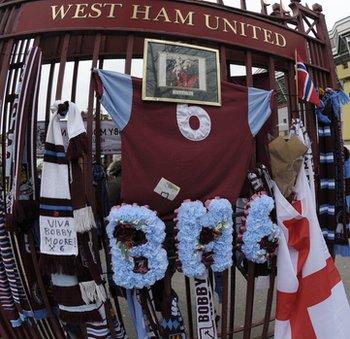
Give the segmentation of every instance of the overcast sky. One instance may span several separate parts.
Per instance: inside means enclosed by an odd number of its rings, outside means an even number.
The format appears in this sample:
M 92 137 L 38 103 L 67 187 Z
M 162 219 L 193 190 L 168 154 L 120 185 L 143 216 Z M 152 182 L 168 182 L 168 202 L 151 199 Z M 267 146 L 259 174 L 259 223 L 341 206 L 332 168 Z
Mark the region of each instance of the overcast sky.
M 323 13 L 324 13 L 326 18 L 327 24 L 329 31 L 333 26 L 335 22 L 348 16 L 350 16 L 350 2 L 347 0 L 319 0 L 315 2 L 317 2 L 322 5 L 323 9 Z
M 308 4 L 310 9 L 314 3 L 318 3 L 323 6 L 323 11 L 326 17 L 328 29 L 330 30 L 333 26 L 336 21 L 350 15 L 350 4 L 349 0 L 312 0 L 308 1 L 302 0 L 302 5 Z M 253 11 L 260 10 L 260 0 L 246 0 L 247 5 L 248 9 Z M 239 7 L 239 0 L 224 0 L 225 5 L 235 6 Z M 285 8 L 289 10 L 288 4 L 291 2 L 288 0 L 282 0 Z M 272 4 L 278 2 L 280 0 L 266 0 L 266 2 Z M 207 0 L 212 2 L 216 2 L 216 0 Z

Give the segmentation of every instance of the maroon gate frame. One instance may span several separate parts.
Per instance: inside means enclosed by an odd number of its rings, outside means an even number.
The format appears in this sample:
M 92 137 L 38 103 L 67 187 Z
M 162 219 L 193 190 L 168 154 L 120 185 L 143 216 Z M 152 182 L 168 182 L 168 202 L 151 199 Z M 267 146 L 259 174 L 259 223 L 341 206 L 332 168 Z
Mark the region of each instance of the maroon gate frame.
M 88 17 L 74 21 L 65 17 L 59 24 L 50 20 L 50 15 L 44 11 L 57 3 L 47 0 L 38 1 L 30 0 L 0 0 L 0 96 L 2 159 L 3 171 L 5 166 L 5 138 L 11 116 L 17 82 L 25 54 L 32 45 L 39 46 L 43 52 L 43 63 L 50 66 L 46 99 L 45 122 L 48 127 L 49 109 L 54 90 L 56 100 L 61 98 L 67 62 L 74 61 L 70 101 L 75 101 L 77 94 L 77 76 L 80 61 L 90 60 L 92 68 L 103 67 L 104 59 L 125 59 L 124 73 L 130 74 L 133 58 L 142 58 L 144 37 L 151 37 L 185 41 L 218 48 L 220 52 L 222 75 L 222 79 L 229 79 L 229 68 L 231 64 L 245 65 L 246 71 L 245 81 L 248 86 L 253 86 L 253 67 L 268 69 L 269 89 L 276 89 L 276 71 L 283 72 L 288 95 L 287 100 L 289 119 L 299 116 L 303 119 L 313 142 L 314 159 L 318 158 L 315 114 L 305 114 L 313 108 L 297 102 L 294 74 L 294 55 L 292 48 L 282 50 L 274 46 L 269 47 L 263 44 L 259 47 L 254 39 L 242 39 L 227 37 L 226 32 L 211 32 L 207 35 L 188 24 L 184 30 L 164 22 L 164 15 L 151 23 L 147 19 L 141 22 L 129 21 L 112 22 L 98 18 L 94 27 Z M 225 7 L 222 0 L 217 0 L 216 4 L 203 1 L 178 0 L 174 1 L 140 0 L 133 3 L 143 6 L 158 7 L 165 3 L 169 8 L 216 16 L 219 12 L 223 15 L 233 16 L 261 27 L 269 27 L 288 36 L 287 42 L 297 42 L 316 85 L 324 88 L 336 86 L 336 79 L 327 29 L 321 5 L 315 4 L 311 9 L 300 4 L 300 0 L 292 0 L 290 4 L 292 15 L 288 14 L 279 4 L 273 5 L 271 14 L 267 15 L 267 7 L 262 0 L 261 13 L 247 12 L 246 0 L 240 0 L 240 9 Z M 223 295 L 219 333 L 222 338 L 233 338 L 236 333 L 242 333 L 244 339 L 250 338 L 252 328 L 260 326 L 262 339 L 271 335 L 270 328 L 276 267 L 273 260 L 270 277 L 270 286 L 267 292 L 264 317 L 261 321 L 253 322 L 253 314 L 255 275 L 255 264 L 250 262 L 248 266 L 247 286 L 244 322 L 243 326 L 236 326 L 235 305 L 236 267 L 226 270 L 223 275 Z M 92 188 L 92 161 L 101 162 L 101 138 L 98 133 L 94 141 L 96 152 L 92 152 L 92 135 L 94 119 L 97 129 L 100 125 L 100 105 L 95 100 L 91 82 L 88 94 L 87 127 L 91 150 L 84 161 L 84 167 L 87 192 L 95 210 L 99 208 L 99 202 L 95 195 L 99 188 Z M 0 314 L 0 335 L 4 338 L 63 338 L 63 334 L 58 320 L 52 312 L 44 292 L 45 303 L 49 311 L 49 319 L 42 321 L 36 321 L 33 327 L 25 326 L 20 329 L 13 329 Z M 191 300 L 191 279 L 185 278 L 188 321 L 187 327 L 190 339 L 195 337 Z M 271 134 L 278 135 L 278 114 L 276 109 L 272 112 Z M 38 268 L 36 254 L 33 250 L 32 257 L 36 269 Z M 44 288 L 38 270 L 37 272 L 42 292 Z M 55 64 L 58 66 L 57 78 L 54 82 Z M 130 1 L 119 1 L 125 8 Z M 31 248 L 34 248 L 33 239 L 29 239 Z M 83 11 L 78 12 L 78 16 L 85 16 Z M 252 168 L 257 161 L 253 156 Z M 16 234 L 11 238 L 16 244 Z M 318 171 L 315 163 L 316 180 Z M 59 5 L 68 3 L 63 0 Z M 89 15 L 98 15 L 96 11 Z M 16 253 L 19 259 L 22 253 Z M 77 4 L 77 0 L 69 3 Z

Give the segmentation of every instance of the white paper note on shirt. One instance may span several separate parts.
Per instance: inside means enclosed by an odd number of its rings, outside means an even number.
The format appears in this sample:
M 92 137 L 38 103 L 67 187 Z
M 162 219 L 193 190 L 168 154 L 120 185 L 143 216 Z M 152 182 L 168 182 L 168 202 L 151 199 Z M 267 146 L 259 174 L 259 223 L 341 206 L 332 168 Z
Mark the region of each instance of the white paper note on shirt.
M 176 197 L 180 191 L 180 187 L 179 187 L 173 183 L 164 178 L 161 178 L 154 190 L 154 192 L 158 193 L 158 194 L 167 199 L 173 201 Z

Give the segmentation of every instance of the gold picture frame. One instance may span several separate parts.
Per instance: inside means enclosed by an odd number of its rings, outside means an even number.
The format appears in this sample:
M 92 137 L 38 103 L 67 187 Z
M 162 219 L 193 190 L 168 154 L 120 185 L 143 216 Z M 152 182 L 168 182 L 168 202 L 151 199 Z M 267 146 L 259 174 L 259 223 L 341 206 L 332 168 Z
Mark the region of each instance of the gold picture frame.
M 187 104 L 195 104 L 217 106 L 221 106 L 221 82 L 219 56 L 219 50 L 205 47 L 171 41 L 152 39 L 145 39 L 144 48 L 143 70 L 142 93 L 142 99 L 150 101 L 176 102 Z

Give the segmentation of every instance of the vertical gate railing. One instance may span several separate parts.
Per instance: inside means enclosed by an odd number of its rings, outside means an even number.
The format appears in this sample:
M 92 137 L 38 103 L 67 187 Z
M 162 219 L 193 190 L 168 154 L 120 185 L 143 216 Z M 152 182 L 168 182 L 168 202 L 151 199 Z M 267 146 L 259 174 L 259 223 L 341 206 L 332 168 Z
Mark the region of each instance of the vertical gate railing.
M 125 59 L 124 73 L 131 74 L 133 59 L 142 56 L 139 46 L 145 34 L 132 33 L 120 35 L 116 32 L 99 32 L 95 34 L 79 32 L 47 35 L 43 34 L 23 37 L 11 36 L 12 27 L 23 1 L 0 1 L 0 94 L 2 165 L 4 171 L 6 160 L 5 147 L 8 128 L 20 71 L 26 51 L 34 44 L 40 46 L 43 50 L 45 64 L 49 66 L 47 85 L 45 95 L 45 130 L 49 120 L 49 108 L 53 98 L 61 99 L 67 74 L 66 69 L 67 62 L 74 62 L 73 68 L 70 100 L 75 101 L 78 96 L 87 94 L 78 92 L 78 71 L 82 60 L 90 60 L 91 68 L 103 67 L 105 58 Z M 264 338 L 271 336 L 272 332 L 274 286 L 276 271 L 276 261 L 273 259 L 270 270 L 269 286 L 265 291 L 266 298 L 262 319 L 254 319 L 256 270 L 255 263 L 248 262 L 246 281 L 246 290 L 243 322 L 237 324 L 237 290 L 239 274 L 235 266 L 223 272 L 223 298 L 219 314 L 221 318 L 219 328 L 220 338 L 234 338 L 240 333 L 244 339 L 251 338 L 253 329 L 259 328 L 259 337 Z M 305 60 L 316 84 L 321 87 L 335 86 L 336 79 L 331 58 L 331 50 L 322 9 L 319 5 L 314 5 L 312 10 L 300 5 L 300 0 L 292 0 L 290 7 L 293 13 L 289 14 L 278 4 L 273 5 L 271 15 L 267 15 L 267 5 L 262 0 L 261 15 L 281 24 L 294 27 L 305 36 L 308 44 L 308 60 Z M 316 123 L 314 114 L 305 114 L 311 107 L 297 102 L 297 96 L 294 75 L 294 60 L 290 59 L 283 60 L 273 55 L 259 55 L 259 63 L 254 62 L 257 51 L 246 49 L 243 56 L 239 61 L 246 69 L 246 86 L 253 86 L 253 67 L 265 67 L 268 71 L 269 85 L 270 89 L 276 89 L 276 71 L 284 72 L 286 86 L 288 90 L 287 101 L 289 120 L 300 115 L 304 119 L 313 143 L 313 150 L 317 155 Z M 84 167 L 86 191 L 95 211 L 99 208 L 92 185 L 92 162 L 101 160 L 101 138 L 99 133 L 93 141 L 93 123 L 99 129 L 101 108 L 94 97 L 92 83 L 90 83 L 88 92 L 87 121 L 87 131 L 89 138 L 89 152 L 84 160 Z M 30 338 L 42 335 L 46 338 L 61 338 L 62 334 L 57 318 L 52 315 L 49 320 L 35 321 L 34 331 L 27 326 L 19 330 L 13 330 L 0 315 L 0 336 L 5 337 Z M 185 291 L 184 302 L 187 313 L 187 330 L 190 338 L 195 338 L 196 328 L 192 314 L 194 305 L 192 298 L 193 280 L 183 276 Z M 230 60 L 229 56 L 233 53 L 230 49 L 235 47 L 217 44 L 221 56 L 222 78 L 228 79 Z M 278 136 L 278 113 L 277 108 L 272 111 L 271 123 L 271 133 Z M 124 53 L 116 52 L 105 42 L 109 39 L 117 45 L 118 41 L 127 42 Z M 240 0 L 241 9 L 246 9 L 247 5 L 245 0 Z M 89 41 L 90 50 L 84 49 L 84 42 Z M 256 163 L 255 154 L 252 160 L 252 168 Z M 3 173 L 3 187 L 6 187 L 5 177 Z M 22 253 L 16 252 L 19 261 Z M 224 4 L 223 0 L 218 0 L 217 4 Z M 114 300 L 115 305 L 119 304 L 119 300 Z M 92 153 L 94 141 L 95 153 Z M 317 162 L 315 168 L 317 178 Z M 37 260 L 33 255 L 33 261 Z M 22 276 L 24 282 L 26 277 Z

